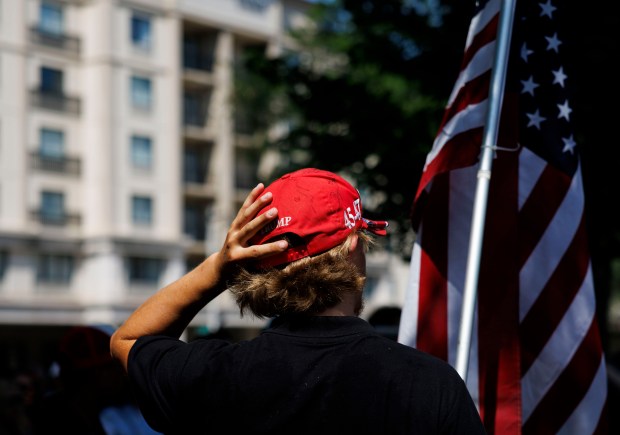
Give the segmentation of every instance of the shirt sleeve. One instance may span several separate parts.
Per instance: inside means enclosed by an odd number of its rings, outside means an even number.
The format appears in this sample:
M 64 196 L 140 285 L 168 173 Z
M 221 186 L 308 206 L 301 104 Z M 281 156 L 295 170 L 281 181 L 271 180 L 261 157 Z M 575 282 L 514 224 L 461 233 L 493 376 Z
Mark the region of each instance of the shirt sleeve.
M 200 340 L 200 347 L 193 343 L 189 344 L 177 339 L 163 336 L 146 336 L 137 340 L 130 351 L 128 358 L 128 374 L 132 390 L 144 417 L 151 427 L 160 432 L 170 432 L 179 420 L 181 413 L 186 410 L 188 398 L 193 397 L 198 386 L 209 382 L 209 378 L 214 373 L 212 356 L 217 354 L 230 344 L 222 340 Z
M 448 412 L 443 429 L 441 433 L 446 434 L 479 435 L 485 435 L 486 431 L 478 411 L 465 383 L 455 370 L 450 370 L 451 386 L 448 388 L 450 392 L 449 395 L 451 404 L 448 408 Z

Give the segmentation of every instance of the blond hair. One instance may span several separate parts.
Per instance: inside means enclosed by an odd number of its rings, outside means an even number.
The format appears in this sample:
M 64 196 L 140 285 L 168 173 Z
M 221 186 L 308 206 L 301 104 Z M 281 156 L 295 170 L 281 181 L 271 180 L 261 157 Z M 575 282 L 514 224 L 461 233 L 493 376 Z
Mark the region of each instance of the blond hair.
M 263 271 L 252 271 L 240 268 L 229 289 L 234 296 L 242 316 L 248 311 L 258 318 L 268 318 L 286 314 L 297 314 L 314 315 L 338 304 L 345 293 L 362 293 L 365 282 L 364 271 L 360 271 L 349 259 L 352 233 L 343 243 L 323 253 L 310 257 L 306 257 L 288 264 L 282 268 L 274 268 Z M 369 234 L 362 231 L 356 233 L 366 252 L 374 241 Z

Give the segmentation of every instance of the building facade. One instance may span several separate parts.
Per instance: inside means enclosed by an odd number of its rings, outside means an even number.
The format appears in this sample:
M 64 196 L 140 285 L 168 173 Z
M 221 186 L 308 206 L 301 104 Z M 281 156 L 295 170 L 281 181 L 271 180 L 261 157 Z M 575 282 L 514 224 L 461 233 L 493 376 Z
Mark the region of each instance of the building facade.
M 261 179 L 260 162 L 244 125 L 235 116 L 233 101 L 235 64 L 246 46 L 263 46 L 267 55 L 277 54 L 286 43 L 286 30 L 303 22 L 307 1 L 293 0 L 0 0 L 0 324 L 45 326 L 99 323 L 118 325 L 150 294 L 177 278 L 220 247 L 231 220 L 250 189 Z M 369 255 L 366 316 L 381 306 L 401 306 L 409 267 L 387 251 Z M 240 316 L 231 298 L 224 293 L 198 315 L 191 326 L 199 330 L 215 331 L 221 328 L 261 328 L 265 322 Z

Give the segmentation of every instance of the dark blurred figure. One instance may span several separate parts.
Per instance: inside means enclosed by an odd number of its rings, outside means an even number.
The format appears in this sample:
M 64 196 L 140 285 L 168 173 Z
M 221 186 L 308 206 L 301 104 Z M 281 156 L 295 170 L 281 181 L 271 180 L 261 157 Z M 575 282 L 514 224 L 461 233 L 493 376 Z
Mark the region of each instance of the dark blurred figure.
M 401 313 L 401 307 L 383 307 L 378 309 L 369 317 L 368 321 L 374 328 L 380 334 L 397 342 L 400 321 Z
M 23 370 L 0 379 L 0 435 L 33 435 L 31 410 L 36 402 L 37 396 L 37 385 L 38 377 L 35 373 L 28 370 Z
M 118 364 L 110 357 L 109 342 L 111 332 L 98 327 L 78 326 L 70 329 L 61 339 L 58 350 L 59 384 L 57 389 L 47 394 L 40 400 L 33 413 L 33 435 L 51 434 L 78 435 L 123 435 L 158 434 L 149 428 L 133 401 L 125 373 Z

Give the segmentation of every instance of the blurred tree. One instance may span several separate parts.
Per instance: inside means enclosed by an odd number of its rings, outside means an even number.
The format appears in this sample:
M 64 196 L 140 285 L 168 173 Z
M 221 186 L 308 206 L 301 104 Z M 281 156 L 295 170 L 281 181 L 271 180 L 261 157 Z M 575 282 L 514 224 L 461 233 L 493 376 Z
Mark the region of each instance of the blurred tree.
M 458 73 L 474 1 L 442 0 L 334 0 L 317 3 L 309 10 L 313 25 L 291 35 L 298 49 L 287 51 L 277 58 L 264 58 L 264 46 L 248 52 L 240 71 L 237 96 L 243 103 L 254 127 L 261 131 L 280 122 L 280 136 L 261 136 L 265 149 L 278 150 L 286 157 L 270 178 L 297 167 L 317 166 L 334 171 L 342 171 L 356 182 L 365 199 L 365 206 L 375 217 L 388 216 L 395 224 L 391 246 L 406 258 L 410 255 L 409 211 L 427 153 L 434 140 L 446 102 Z M 619 25 L 618 5 L 595 0 L 586 6 L 575 0 L 566 1 L 568 27 L 579 31 L 565 32 L 565 44 L 573 49 L 573 61 L 567 69 L 575 91 L 575 101 L 571 102 L 576 139 L 581 148 L 586 204 L 594 277 L 604 341 L 612 279 L 611 265 L 613 258 L 620 258 L 620 209 L 609 205 L 619 190 L 618 166 L 620 148 L 609 144 L 616 141 L 613 127 L 617 112 L 609 109 L 618 98 L 611 53 L 617 53 L 620 40 L 613 34 Z
M 365 199 L 365 208 L 374 216 L 387 216 L 393 219 L 393 247 L 408 257 L 411 247 L 403 235 L 410 230 L 409 211 L 426 156 L 436 134 L 446 101 L 457 74 L 463 50 L 472 3 L 453 0 L 444 2 L 395 0 L 337 0 L 313 5 L 310 11 L 313 25 L 292 33 L 294 42 L 301 49 L 287 51 L 274 58 L 265 58 L 263 46 L 248 50 L 238 74 L 237 95 L 251 124 L 259 130 L 280 123 L 284 134 L 276 138 L 263 136 L 263 147 L 280 150 L 285 158 L 270 177 L 304 166 L 316 166 L 329 170 L 343 172 L 357 184 Z

